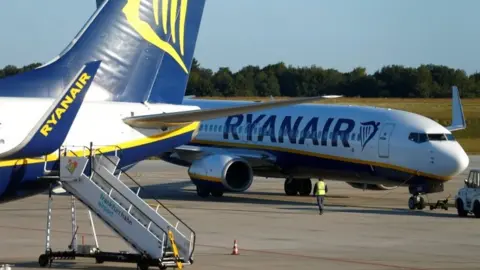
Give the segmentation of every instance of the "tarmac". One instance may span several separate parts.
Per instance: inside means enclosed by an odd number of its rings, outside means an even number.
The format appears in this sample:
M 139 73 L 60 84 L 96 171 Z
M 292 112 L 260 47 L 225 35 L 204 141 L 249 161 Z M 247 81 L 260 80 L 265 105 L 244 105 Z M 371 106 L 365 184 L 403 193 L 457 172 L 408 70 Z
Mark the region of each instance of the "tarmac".
M 314 197 L 289 197 L 283 194 L 283 179 L 256 178 L 248 193 L 227 194 L 222 198 L 198 198 L 188 178 L 186 169 L 159 161 L 144 161 L 133 168 L 129 174 L 144 186 L 140 195 L 154 206 L 154 199 L 159 199 L 196 231 L 197 241 L 194 264 L 184 268 L 201 270 L 234 269 L 346 269 L 478 269 L 480 244 L 480 221 L 473 217 L 465 218 L 457 217 L 455 208 L 417 211 L 408 210 L 407 203 L 409 196 L 407 186 L 388 191 L 365 191 L 353 188 L 343 182 L 327 181 L 329 191 L 324 215 L 319 216 Z M 37 264 L 38 256 L 44 252 L 47 200 L 47 195 L 43 194 L 0 205 L 0 264 L 9 263 L 13 269 L 43 269 Z M 53 250 L 66 250 L 71 241 L 70 196 L 56 195 L 53 202 L 52 245 Z M 52 269 L 135 269 L 137 265 L 114 263 L 95 264 L 93 259 L 78 259 L 53 262 Z M 95 219 L 100 248 L 105 251 L 131 250 L 119 237 L 99 220 Z M 93 244 L 87 211 L 77 203 L 78 243 Z M 446 184 L 444 193 L 427 196 L 431 203 L 444 198 L 450 194 L 453 198 L 468 172 L 468 168 L 463 174 Z M 470 167 L 479 167 L 480 156 L 471 156 Z M 239 255 L 231 255 L 234 240 L 238 241 Z

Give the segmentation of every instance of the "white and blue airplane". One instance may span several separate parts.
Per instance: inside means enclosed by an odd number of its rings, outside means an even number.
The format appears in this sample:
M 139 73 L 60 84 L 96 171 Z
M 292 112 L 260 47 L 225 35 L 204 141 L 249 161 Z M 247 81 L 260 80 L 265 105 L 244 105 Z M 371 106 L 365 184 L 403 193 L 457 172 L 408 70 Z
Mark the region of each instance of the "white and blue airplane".
M 469 158 L 461 146 L 452 135 L 452 131 L 466 128 L 462 106 L 457 87 L 452 87 L 452 126 L 445 127 L 426 117 L 405 111 L 374 107 L 345 105 L 305 104 L 253 113 L 249 113 L 202 121 L 198 135 L 189 144 L 176 148 L 171 152 L 166 152 L 160 157 L 165 161 L 175 164 L 188 167 L 188 173 L 192 181 L 196 185 L 198 196 L 205 197 L 212 195 L 218 198 L 226 192 L 244 192 L 251 186 L 254 176 L 281 178 L 285 178 L 284 188 L 286 195 L 309 195 L 312 190 L 311 178 L 323 178 L 344 181 L 356 188 L 373 189 L 389 189 L 398 186 L 408 186 L 411 194 L 408 205 L 412 209 L 421 209 L 426 206 L 422 194 L 441 192 L 445 182 L 459 174 L 466 169 L 469 163 Z M 250 104 L 246 101 L 226 101 L 193 99 L 185 98 L 183 104 L 208 109 L 213 109 Z
M 112 155 L 120 153 L 121 159 L 118 168 L 125 169 L 144 159 L 190 142 L 197 133 L 200 121 L 246 112 L 313 101 L 319 98 L 305 98 L 287 102 L 270 102 L 239 107 L 201 110 L 198 106 L 182 105 L 204 7 L 205 0 L 186 1 L 182 0 L 177 1 L 127 0 L 109 0 L 101 5 L 66 49 L 56 58 L 37 69 L 0 80 L 0 202 L 5 202 L 37 194 L 49 189 L 49 182 L 44 180 L 45 172 L 58 171 L 59 157 L 56 150 L 63 146 L 70 145 L 69 149 L 77 153 L 85 152 L 84 147 L 94 144 L 99 154 Z M 161 101 L 150 105 L 151 89 L 155 89 L 155 99 Z

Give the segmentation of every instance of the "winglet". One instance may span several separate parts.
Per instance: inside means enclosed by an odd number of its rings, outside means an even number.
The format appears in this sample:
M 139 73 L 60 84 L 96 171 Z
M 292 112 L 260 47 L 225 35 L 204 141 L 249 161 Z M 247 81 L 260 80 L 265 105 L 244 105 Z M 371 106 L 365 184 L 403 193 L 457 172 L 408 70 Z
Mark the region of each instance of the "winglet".
M 101 63 L 100 61 L 86 63 L 77 74 L 74 79 L 58 98 L 56 99 L 37 124 L 32 129 L 21 143 L 12 149 L 0 154 L 0 159 L 8 159 L 31 158 L 49 154 L 58 149 L 63 143 L 81 106 Z
M 464 115 L 463 108 L 460 98 L 459 92 L 457 86 L 453 86 L 452 89 L 452 122 L 450 126 L 446 127 L 449 131 L 453 131 L 462 130 L 466 128 L 466 123 Z

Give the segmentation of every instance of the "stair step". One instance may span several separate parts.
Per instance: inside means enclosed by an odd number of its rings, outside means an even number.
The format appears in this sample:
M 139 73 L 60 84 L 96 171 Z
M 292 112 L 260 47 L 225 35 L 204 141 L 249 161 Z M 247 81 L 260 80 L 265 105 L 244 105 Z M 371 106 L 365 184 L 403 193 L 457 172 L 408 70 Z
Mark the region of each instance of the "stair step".
M 38 179 L 45 180 L 58 180 L 61 178 L 58 176 L 40 176 L 42 177 L 38 177 Z
M 46 174 L 44 175 L 47 176 L 60 176 L 60 172 L 57 170 L 54 170 L 50 171 Z
M 62 182 L 63 188 L 79 199 L 90 208 L 96 212 L 102 220 L 134 247 L 138 251 L 147 252 L 150 257 L 160 259 L 169 263 L 175 263 L 177 259 L 174 256 L 170 241 L 165 232 L 170 228 L 173 232 L 175 236 L 175 242 L 179 250 L 180 255 L 188 259 L 190 256 L 192 240 L 186 235 L 181 234 L 173 225 L 152 208 L 128 186 L 111 173 L 118 164 L 118 160 L 115 160 L 114 165 L 104 158 L 95 160 L 96 161 L 93 177 L 86 176 L 83 172 L 77 171 L 72 175 L 62 169 L 62 174 L 66 173 Z M 59 173 L 54 171 L 41 178 L 49 179 L 62 180 L 63 176 L 55 175 Z M 87 166 L 89 161 L 88 158 L 69 158 L 77 161 L 79 166 Z M 82 181 L 70 181 L 72 177 L 80 178 Z M 64 159 L 61 159 L 61 166 L 67 166 L 63 163 L 68 161 Z M 136 232 L 134 236 L 132 230 Z

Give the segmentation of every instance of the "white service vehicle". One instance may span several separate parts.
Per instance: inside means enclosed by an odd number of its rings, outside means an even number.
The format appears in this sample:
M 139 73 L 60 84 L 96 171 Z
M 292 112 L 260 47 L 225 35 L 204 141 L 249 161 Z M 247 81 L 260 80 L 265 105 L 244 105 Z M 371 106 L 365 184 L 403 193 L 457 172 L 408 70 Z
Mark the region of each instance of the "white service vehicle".
M 459 217 L 466 217 L 470 212 L 474 214 L 476 218 L 480 218 L 480 169 L 471 169 L 467 179 L 465 179 L 465 186 L 459 190 L 455 198 L 455 204 Z

